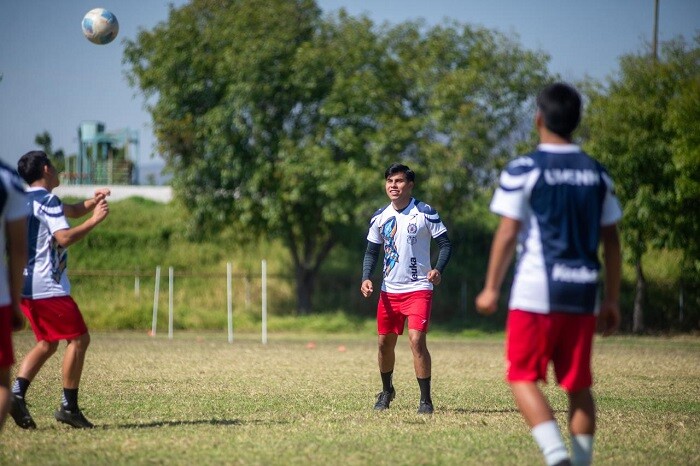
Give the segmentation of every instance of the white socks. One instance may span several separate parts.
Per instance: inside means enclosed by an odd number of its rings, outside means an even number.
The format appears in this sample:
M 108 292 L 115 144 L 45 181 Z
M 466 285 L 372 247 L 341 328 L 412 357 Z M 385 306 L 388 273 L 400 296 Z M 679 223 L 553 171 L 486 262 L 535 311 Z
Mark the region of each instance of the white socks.
M 576 466 L 586 466 L 590 465 L 592 460 L 593 436 L 584 434 L 573 435 L 571 439 L 572 447 L 572 463 Z
M 539 424 L 532 428 L 531 433 L 543 454 L 545 461 L 548 466 L 552 466 L 564 460 L 568 460 L 569 456 L 560 431 L 558 426 L 555 420 L 550 420 Z

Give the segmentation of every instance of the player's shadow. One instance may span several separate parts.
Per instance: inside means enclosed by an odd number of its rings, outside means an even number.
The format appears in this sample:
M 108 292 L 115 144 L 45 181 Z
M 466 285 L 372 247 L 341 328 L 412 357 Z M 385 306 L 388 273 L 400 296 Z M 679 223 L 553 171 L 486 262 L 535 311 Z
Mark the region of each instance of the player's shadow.
M 98 426 L 98 428 L 107 429 L 136 429 L 149 428 L 172 427 L 183 426 L 202 425 L 225 426 L 254 425 L 262 425 L 287 424 L 287 421 L 253 420 L 227 419 L 203 419 L 201 420 L 186 420 L 180 421 L 176 420 L 166 421 L 156 421 L 144 423 L 133 423 L 109 425 L 109 424 Z
M 454 408 L 446 409 L 440 411 L 456 414 L 487 414 L 510 413 L 519 413 L 519 410 L 515 407 L 511 408 L 487 409 Z M 553 410 L 554 413 L 566 413 L 566 410 Z

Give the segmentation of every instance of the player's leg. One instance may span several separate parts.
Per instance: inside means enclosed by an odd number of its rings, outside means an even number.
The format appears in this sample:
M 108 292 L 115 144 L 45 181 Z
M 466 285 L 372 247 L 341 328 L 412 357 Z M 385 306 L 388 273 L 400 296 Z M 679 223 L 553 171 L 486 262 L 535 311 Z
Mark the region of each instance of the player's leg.
M 413 357 L 414 369 L 420 389 L 420 399 L 418 413 L 423 414 L 433 414 L 433 408 L 431 393 L 431 356 L 427 346 L 427 333 L 430 319 L 432 302 L 432 291 L 425 290 L 408 293 L 401 311 L 407 316 L 408 324 L 410 345 Z
M 41 300 L 35 300 L 42 309 L 42 316 L 46 323 L 45 327 L 51 336 L 48 340 L 67 340 L 67 345 L 63 359 L 62 370 L 63 394 L 61 404 L 54 416 L 59 421 L 78 428 L 89 428 L 94 426 L 82 415 L 77 402 L 79 385 L 85 358 L 85 354 L 90 342 L 90 336 L 86 325 L 77 304 L 69 295 Z
M 388 333 L 390 334 L 378 335 L 378 365 L 381 373 L 387 373 L 393 371 L 395 364 L 395 349 L 398 337 L 397 333 Z
M 32 381 L 49 358 L 56 352 L 58 345 L 57 341 L 50 341 L 42 340 L 37 342 L 31 350 L 26 354 L 21 363 L 14 382 L 12 386 L 11 411 L 10 412 L 16 424 L 20 427 L 26 429 L 32 429 L 37 427 L 27 407 L 26 400 L 26 395 L 29 387 Z
M 10 367 L 0 367 L 0 431 L 4 425 L 5 420 L 8 413 L 10 409 L 10 392 L 9 388 L 10 376 Z
M 570 410 L 569 411 L 569 428 L 571 436 L 572 452 L 573 465 L 591 465 L 596 422 L 596 412 L 595 403 L 590 389 L 586 388 L 572 393 L 568 393 Z
M 82 415 L 78 405 L 78 391 L 87 349 L 90 343 L 90 334 L 87 332 L 74 339 L 69 340 L 66 349 L 63 360 L 62 372 L 63 386 L 63 396 L 61 406 L 56 412 L 55 416 L 57 420 L 78 428 L 90 428 L 94 426 Z
M 418 379 L 426 379 L 431 377 L 431 357 L 427 345 L 427 334 L 417 330 L 409 329 L 409 336 L 410 346 L 413 356 L 415 374 Z
M 388 409 L 391 401 L 395 398 L 395 390 L 393 386 L 393 373 L 395 362 L 395 347 L 399 336 L 395 333 L 389 333 L 378 335 L 378 363 L 382 384 L 382 391 L 377 394 L 377 400 L 374 406 L 374 410 L 381 410 Z
M 593 442 L 596 425 L 596 408 L 591 389 L 592 381 L 591 358 L 593 337 L 595 330 L 596 321 L 594 315 L 571 315 L 562 313 L 554 316 L 559 322 L 561 341 L 556 350 L 553 359 L 555 372 L 558 382 L 567 392 L 569 403 L 569 429 L 572 447 L 572 463 L 579 465 L 587 465 L 591 463 L 593 451 Z
M 517 406 L 531 430 L 532 435 L 539 447 L 548 465 L 562 465 L 569 464 L 569 456 L 559 428 L 547 399 L 534 382 L 511 382 L 510 386 Z
M 74 339 L 68 341 L 63 360 L 63 384 L 64 388 L 73 389 L 78 389 L 84 364 L 87 349 L 90 343 L 90 334 L 87 332 Z
M 418 413 L 423 414 L 433 414 L 433 407 L 431 395 L 431 356 L 427 347 L 427 334 L 417 330 L 409 329 L 409 334 L 410 344 L 413 356 L 414 368 L 420 391 L 420 397 Z
M 0 429 L 2 429 L 5 420 L 10 408 L 10 401 L 11 397 L 9 389 L 10 379 L 10 371 L 11 367 L 14 363 L 14 353 L 12 345 L 11 330 L 12 309 L 8 306 L 4 306 L 0 308 Z
M 508 365 L 507 378 L 517 406 L 526 422 L 548 465 L 569 464 L 569 456 L 560 431 L 548 401 L 537 385 L 538 381 L 546 381 L 547 367 L 550 360 L 552 348 L 551 341 L 552 324 L 550 316 L 517 310 L 510 310 L 508 316 L 506 331 L 506 354 Z
M 382 381 L 382 391 L 377 394 L 377 400 L 374 406 L 374 410 L 381 410 L 388 409 L 391 401 L 395 398 L 396 393 L 393 384 L 393 372 L 395 364 L 395 347 L 397 342 L 398 336 L 403 332 L 404 318 L 397 310 L 400 305 L 398 300 L 399 296 L 381 291 L 377 309 L 378 351 L 378 363 L 380 374 Z

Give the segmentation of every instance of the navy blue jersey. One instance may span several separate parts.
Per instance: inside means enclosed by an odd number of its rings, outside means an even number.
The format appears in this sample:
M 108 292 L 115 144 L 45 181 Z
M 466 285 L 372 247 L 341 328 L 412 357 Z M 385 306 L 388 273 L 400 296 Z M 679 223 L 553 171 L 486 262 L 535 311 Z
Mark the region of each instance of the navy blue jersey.
M 4 257 L 7 245 L 7 238 L 5 225 L 9 222 L 13 222 L 26 217 L 28 209 L 24 189 L 24 185 L 19 176 L 13 168 L 0 161 L 0 251 L 3 256 L 3 260 L 0 260 L 0 306 L 5 306 L 11 304 L 11 298 L 9 286 L 9 276 L 8 265 Z
M 29 256 L 24 275 L 24 285 L 22 296 L 26 298 L 37 299 L 70 295 L 70 284 L 67 274 L 67 250 L 58 243 L 53 234 L 57 231 L 70 228 L 64 214 L 62 202 L 57 196 L 40 187 L 30 188 L 27 191 L 30 212 L 28 218 L 28 236 Z
M 601 226 L 615 224 L 622 214 L 611 180 L 603 166 L 574 145 L 540 144 L 536 151 L 512 161 L 501 174 L 499 186 L 491 203 L 491 209 L 494 213 L 523 222 L 517 244 L 519 256 L 509 304 L 509 308 L 541 313 L 556 311 L 575 313 L 593 313 L 597 311 L 597 295 L 600 265 L 598 258 L 598 249 Z

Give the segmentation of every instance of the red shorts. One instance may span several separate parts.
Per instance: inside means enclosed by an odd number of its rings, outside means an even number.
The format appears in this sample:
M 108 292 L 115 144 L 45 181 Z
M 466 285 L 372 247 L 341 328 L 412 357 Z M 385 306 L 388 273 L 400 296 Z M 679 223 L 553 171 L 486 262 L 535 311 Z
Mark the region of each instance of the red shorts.
M 9 368 L 15 363 L 12 342 L 12 307 L 8 305 L 0 307 L 0 368 Z
M 506 357 L 508 366 L 506 378 L 508 382 L 529 381 L 536 382 L 540 380 L 546 382 L 547 368 L 550 361 L 553 363 L 555 375 L 558 382 L 568 393 L 591 387 L 592 383 L 591 360 L 592 343 L 596 325 L 596 315 L 583 315 L 557 312 L 542 314 L 513 309 L 508 314 L 506 333 Z
M 63 296 L 41 299 L 23 299 L 21 304 L 22 310 L 29 321 L 34 332 L 37 341 L 46 341 L 50 342 L 64 340 L 71 340 L 85 334 L 88 330 L 78 306 L 70 296 Z
M 389 293 L 381 291 L 377 309 L 377 318 L 378 334 L 383 335 L 393 333 L 398 335 L 402 335 L 406 318 L 408 318 L 408 328 L 427 333 L 430 319 L 432 299 L 432 290 L 422 290 L 418 291 L 403 293 Z

